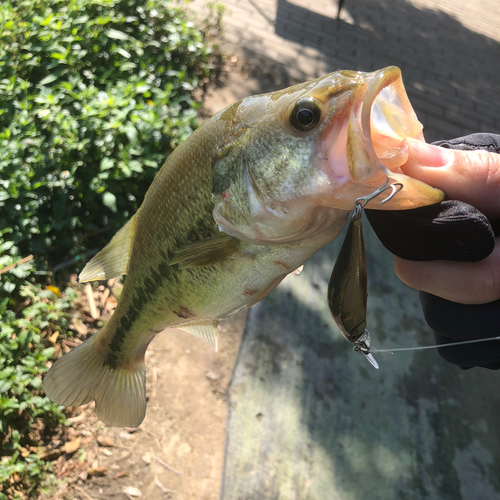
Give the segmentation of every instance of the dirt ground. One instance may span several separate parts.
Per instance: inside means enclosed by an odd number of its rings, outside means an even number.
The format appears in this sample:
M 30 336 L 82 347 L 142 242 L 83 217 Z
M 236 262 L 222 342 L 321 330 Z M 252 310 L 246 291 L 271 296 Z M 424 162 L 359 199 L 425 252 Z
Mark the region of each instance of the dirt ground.
M 51 492 L 49 497 L 58 499 L 79 498 L 83 500 L 130 499 L 214 500 L 219 498 L 224 453 L 227 404 L 227 391 L 242 335 L 247 310 L 222 323 L 217 354 L 203 342 L 183 331 L 167 329 L 156 336 L 146 354 L 148 407 L 145 420 L 138 429 L 110 428 L 99 422 L 93 411 L 93 402 L 71 418 L 72 425 L 66 437 L 68 450 L 73 452 L 60 457 L 55 469 L 55 476 L 62 480 L 56 493 Z M 221 87 L 213 90 L 205 99 L 200 118 L 206 119 L 224 107 L 243 97 L 262 92 L 277 84 L 254 67 L 250 76 L 242 69 L 241 58 L 233 56 Z M 99 305 L 106 288 L 101 284 L 94 292 L 95 301 Z M 102 321 L 106 321 L 113 308 L 103 307 Z M 83 308 L 88 316 L 90 311 L 83 296 Z M 113 290 L 109 299 L 116 305 Z
M 85 463 L 79 479 L 74 483 L 74 494 L 83 500 L 116 499 L 136 499 L 218 500 L 223 460 L 226 416 L 226 391 L 229 383 L 243 328 L 246 312 L 242 311 L 231 320 L 222 323 L 219 341 L 219 353 L 215 352 L 203 342 L 182 331 L 168 329 L 158 335 L 146 353 L 148 406 L 146 418 L 138 429 L 110 428 L 99 422 L 92 410 L 93 402 L 79 417 L 73 418 L 75 435 L 91 437 L 81 454 Z
M 148 407 L 145 420 L 137 429 L 109 427 L 99 421 L 93 410 L 93 402 L 84 407 L 68 409 L 71 425 L 61 436 L 56 436 L 47 448 L 46 454 L 56 460 L 53 472 L 57 480 L 54 488 L 44 494 L 40 499 L 65 500 L 79 498 L 83 500 L 126 499 L 216 500 L 219 494 L 224 453 L 227 398 L 227 391 L 242 335 L 247 311 L 243 310 L 231 319 L 220 323 L 219 351 L 215 352 L 207 344 L 185 332 L 167 328 L 155 338 L 146 353 Z M 73 320 L 74 337 L 62 342 L 62 354 L 80 343 L 109 319 L 116 305 L 121 286 L 97 282 L 90 291 L 91 301 L 82 285 Z

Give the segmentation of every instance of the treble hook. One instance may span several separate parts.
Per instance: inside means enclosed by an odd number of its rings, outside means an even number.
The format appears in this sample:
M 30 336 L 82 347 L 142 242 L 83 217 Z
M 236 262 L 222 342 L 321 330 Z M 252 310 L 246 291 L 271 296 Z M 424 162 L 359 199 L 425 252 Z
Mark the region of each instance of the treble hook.
M 403 184 L 398 182 L 390 184 L 387 175 L 384 184 L 374 191 L 366 196 L 357 198 L 355 202 L 354 210 L 345 239 L 337 258 L 328 286 L 328 305 L 333 318 L 339 328 L 346 339 L 353 343 L 354 351 L 363 353 L 366 358 L 375 368 L 379 367 L 373 356 L 370 344 L 370 334 L 366 327 L 367 299 L 367 275 L 364 242 L 362 228 L 362 212 L 367 203 L 390 188 L 391 192 L 380 204 L 388 202 L 398 192 L 403 188 Z
M 389 189 L 392 191 L 386 198 L 379 202 L 379 204 L 384 204 L 391 200 L 400 190 L 404 187 L 402 183 L 398 182 L 393 183 L 389 185 L 389 177 L 386 176 L 384 184 L 371 193 L 365 196 L 357 198 L 355 201 L 355 206 L 354 211 L 353 218 L 360 218 L 363 210 L 369 201 L 370 201 L 377 197 L 381 194 Z

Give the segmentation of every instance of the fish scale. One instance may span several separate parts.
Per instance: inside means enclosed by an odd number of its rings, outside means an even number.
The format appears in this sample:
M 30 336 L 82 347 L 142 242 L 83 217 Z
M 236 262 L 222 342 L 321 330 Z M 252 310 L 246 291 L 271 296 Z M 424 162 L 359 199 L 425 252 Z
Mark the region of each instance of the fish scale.
M 144 356 L 148 345 L 157 333 L 168 326 L 182 329 L 200 338 L 217 350 L 218 322 L 259 301 L 272 291 L 284 277 L 293 272 L 340 233 L 355 199 L 371 192 L 382 176 L 387 175 L 405 184 L 405 190 L 383 207 L 391 209 L 412 208 L 440 201 L 442 192 L 403 175 L 395 169 L 390 173 L 381 161 L 387 149 L 380 141 L 374 145 L 367 122 L 372 104 L 377 102 L 377 120 L 385 133 L 392 123 L 398 123 L 398 131 L 411 129 L 413 138 L 422 140 L 421 127 L 407 99 L 398 68 L 390 67 L 373 73 L 339 72 L 273 93 L 246 98 L 217 113 L 172 153 L 154 180 L 138 212 L 87 265 L 80 275 L 82 282 L 127 275 L 119 302 L 111 319 L 98 333 L 54 363 L 44 379 L 44 391 L 54 402 L 68 406 L 95 400 L 95 409 L 100 419 L 109 425 L 138 426 L 145 416 L 146 402 Z M 372 133 L 383 141 L 388 134 L 378 133 L 376 124 Z M 385 101 L 375 101 L 383 89 Z M 384 123 L 384 111 L 391 115 Z M 390 99 L 391 106 L 384 104 L 394 94 L 395 99 Z M 390 146 L 394 149 L 393 133 Z
M 216 134 L 204 134 L 201 128 L 196 134 L 205 154 L 200 154 L 186 143 L 178 148 L 165 165 L 158 174 L 158 178 L 162 182 L 156 182 L 148 192 L 140 211 L 127 275 L 127 282 L 114 315 L 117 319 L 123 314 L 133 314 L 141 335 L 144 328 L 158 328 L 158 309 L 167 314 L 161 320 L 174 324 L 181 319 L 174 312 L 176 306 L 180 308 L 185 301 L 183 295 L 188 297 L 192 284 L 203 278 L 206 273 L 213 273 L 214 269 L 197 268 L 181 270 L 168 264 L 177 250 L 189 242 L 201 240 L 218 235 L 219 231 L 210 214 L 210 199 L 211 193 L 209 180 L 211 172 L 210 161 L 210 152 L 219 138 Z M 107 340 L 119 335 L 126 351 L 127 338 L 132 345 L 135 341 L 134 331 L 131 327 L 126 332 L 123 328 L 115 334 L 111 320 L 102 335 Z M 178 186 L 175 192 L 168 188 L 172 185 Z M 149 224 L 140 224 L 141 219 L 147 220 Z

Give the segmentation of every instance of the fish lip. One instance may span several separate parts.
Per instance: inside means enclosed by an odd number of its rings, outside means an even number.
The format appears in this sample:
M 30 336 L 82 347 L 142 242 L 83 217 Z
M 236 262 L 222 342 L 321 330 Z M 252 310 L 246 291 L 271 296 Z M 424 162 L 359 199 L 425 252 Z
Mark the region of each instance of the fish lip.
M 374 189 L 383 182 L 384 174 L 387 175 L 388 170 L 379 160 L 376 153 L 372 137 L 372 109 L 385 88 L 393 85 L 395 89 L 395 97 L 397 102 L 404 101 L 404 109 L 400 113 L 409 112 L 417 123 L 418 121 L 405 93 L 399 68 L 392 66 L 370 73 L 360 73 L 349 99 L 349 104 L 346 109 L 347 113 L 336 114 L 325 136 L 326 157 L 330 166 L 329 170 L 325 169 L 330 180 L 338 186 L 346 186 L 353 183 L 362 184 L 364 190 Z M 388 107 L 381 104 L 379 107 L 383 113 Z M 345 162 L 339 161 L 341 157 L 345 158 Z M 387 124 L 390 128 L 389 120 L 385 120 Z M 343 152 L 342 145 L 346 145 Z
M 402 79 L 401 70 L 393 65 L 382 69 L 376 72 L 368 83 L 363 98 L 361 105 L 361 127 L 367 153 L 373 163 L 384 167 L 375 151 L 373 135 L 374 124 L 372 118 L 372 113 L 376 102 L 381 98 L 383 90 L 392 86 L 391 90 L 395 95 L 402 107 L 400 115 L 404 120 L 413 122 L 412 128 L 417 127 L 418 131 L 405 129 L 403 136 L 399 138 L 401 143 L 407 137 L 412 137 L 423 142 L 422 127 L 407 96 Z
M 407 137 L 425 142 L 422 131 L 423 127 L 418 118 L 409 100 L 404 87 L 400 69 L 394 66 L 377 71 L 368 82 L 362 98 L 362 104 L 359 121 L 361 126 L 361 134 L 365 149 L 365 156 L 378 171 L 378 175 L 372 170 L 366 169 L 366 177 L 360 180 L 366 185 L 376 181 L 382 172 L 392 182 L 402 183 L 403 188 L 398 194 L 385 204 L 381 205 L 376 202 L 372 203 L 370 208 L 386 210 L 409 209 L 428 205 L 442 201 L 445 197 L 443 192 L 405 174 L 401 168 L 408 161 L 409 153 L 406 143 Z M 372 173 L 372 180 L 368 177 Z
M 335 125 L 326 137 L 324 155 L 325 165 L 323 169 L 332 184 L 336 186 L 334 197 L 328 191 L 324 197 L 323 204 L 350 211 L 356 198 L 368 195 L 378 189 L 388 177 L 391 183 L 396 182 L 403 184 L 403 189 L 389 201 L 382 205 L 378 204 L 378 200 L 369 202 L 369 208 L 388 210 L 410 209 L 428 205 L 442 201 L 444 196 L 442 192 L 422 182 L 405 175 L 400 167 L 406 163 L 409 154 L 405 139 L 410 138 L 424 141 L 421 125 L 406 94 L 399 67 L 388 67 L 372 73 L 362 74 L 353 93 L 348 115 L 340 121 L 336 130 Z

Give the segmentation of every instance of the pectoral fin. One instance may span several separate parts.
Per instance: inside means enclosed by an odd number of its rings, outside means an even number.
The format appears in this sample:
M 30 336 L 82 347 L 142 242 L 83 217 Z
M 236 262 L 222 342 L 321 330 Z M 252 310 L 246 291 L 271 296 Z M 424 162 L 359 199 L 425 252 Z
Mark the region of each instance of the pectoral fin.
M 239 239 L 226 235 L 222 235 L 193 243 L 185 246 L 177 251 L 170 264 L 178 264 L 181 268 L 200 267 L 210 265 L 221 261 L 230 256 L 238 250 L 240 243 Z
M 136 223 L 137 215 L 134 215 L 115 235 L 107 246 L 96 255 L 91 260 L 84 268 L 79 277 L 80 282 L 85 282 L 115 278 L 127 274 L 128 265 Z
M 175 328 L 185 331 L 199 338 L 205 342 L 213 348 L 217 353 L 218 349 L 218 321 L 214 320 L 209 321 L 201 322 L 195 322 L 179 326 L 175 326 Z

